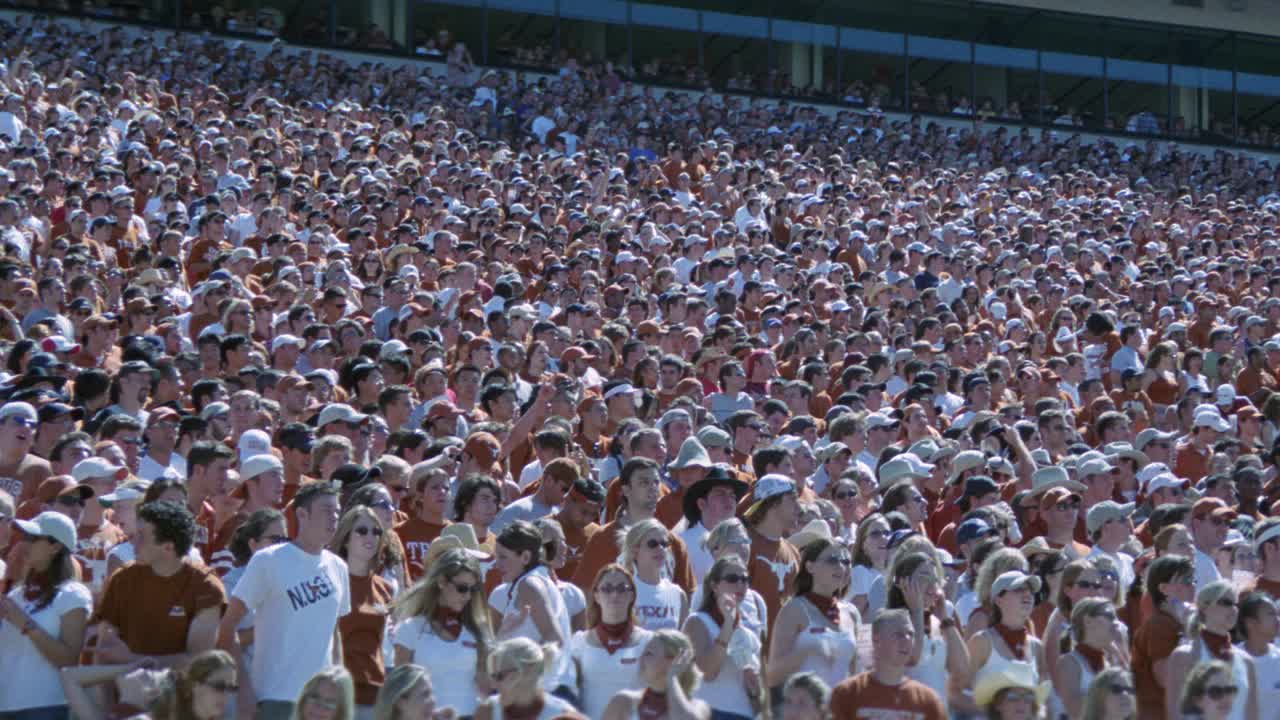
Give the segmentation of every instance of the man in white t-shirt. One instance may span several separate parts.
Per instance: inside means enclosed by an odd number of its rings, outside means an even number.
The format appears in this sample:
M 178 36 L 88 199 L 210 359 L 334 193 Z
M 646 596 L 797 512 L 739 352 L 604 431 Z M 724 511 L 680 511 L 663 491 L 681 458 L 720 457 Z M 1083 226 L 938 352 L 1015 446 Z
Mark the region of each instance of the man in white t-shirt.
M 254 611 L 255 635 L 251 673 L 241 672 L 240 703 L 256 703 L 258 720 L 289 720 L 304 684 L 317 672 L 330 665 L 342 665 L 343 657 L 337 621 L 352 610 L 347 565 L 341 558 L 325 549 L 333 537 L 339 518 L 338 488 L 328 482 L 302 485 L 293 501 L 297 517 L 298 534 L 294 541 L 263 549 L 254 554 L 233 592 L 218 632 L 218 647 L 240 657 L 236 629 L 248 610 Z

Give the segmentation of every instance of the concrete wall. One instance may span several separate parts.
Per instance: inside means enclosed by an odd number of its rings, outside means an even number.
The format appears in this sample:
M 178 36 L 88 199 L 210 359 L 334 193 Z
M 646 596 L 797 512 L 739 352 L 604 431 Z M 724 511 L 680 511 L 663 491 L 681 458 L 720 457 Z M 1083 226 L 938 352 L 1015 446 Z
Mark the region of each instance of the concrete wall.
M 1157 22 L 1211 29 L 1236 31 L 1280 37 L 1280 0 L 1203 0 L 1203 9 L 1174 5 L 1168 0 L 1074 0 L 1067 2 L 1060 0 L 988 0 L 996 4 L 1050 11 L 1063 11 L 1149 22 Z M 1232 7 L 1244 8 L 1235 11 Z

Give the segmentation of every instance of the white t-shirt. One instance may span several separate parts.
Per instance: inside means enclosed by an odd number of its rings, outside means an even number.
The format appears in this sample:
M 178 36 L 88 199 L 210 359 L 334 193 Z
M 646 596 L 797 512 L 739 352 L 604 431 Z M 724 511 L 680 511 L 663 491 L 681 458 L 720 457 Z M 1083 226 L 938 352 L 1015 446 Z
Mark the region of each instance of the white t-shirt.
M 261 550 L 254 554 L 232 594 L 255 612 L 255 650 L 252 667 L 253 684 L 259 700 L 295 702 L 303 686 L 315 673 L 332 664 L 334 631 L 339 617 L 352 611 L 347 565 L 340 557 L 326 550 L 317 555 L 309 554 L 293 543 L 285 543 Z
M 0 684 L 0 714 L 39 707 L 66 705 L 67 700 L 59 682 L 59 672 L 35 646 L 29 636 L 23 636 L 14 622 L 0 622 L 0 665 L 6 677 Z M 84 584 L 66 581 L 58 590 L 50 604 L 37 612 L 32 612 L 35 604 L 24 599 L 25 586 L 19 586 L 9 593 L 9 597 L 31 616 L 34 622 L 45 632 L 55 637 L 59 635 L 61 619 L 66 613 L 82 609 L 91 614 L 93 604 L 91 592 Z

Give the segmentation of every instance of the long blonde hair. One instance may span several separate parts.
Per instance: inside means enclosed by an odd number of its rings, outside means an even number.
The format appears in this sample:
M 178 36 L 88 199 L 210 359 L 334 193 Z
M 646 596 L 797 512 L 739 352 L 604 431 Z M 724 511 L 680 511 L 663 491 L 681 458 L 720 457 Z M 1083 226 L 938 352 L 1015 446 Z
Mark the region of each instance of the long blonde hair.
M 657 643 L 667 658 L 678 658 L 683 652 L 688 652 L 692 658 L 693 649 L 691 642 L 685 634 L 673 629 L 668 628 L 654 632 L 649 642 Z M 681 688 L 687 696 L 692 696 L 702 678 L 702 673 L 692 661 L 676 678 Z
M 620 563 L 638 577 L 638 573 L 635 563 L 638 547 L 647 535 L 653 532 L 658 532 L 665 537 L 669 536 L 669 531 L 661 522 L 653 518 L 649 518 L 635 523 L 628 528 L 623 541 Z M 660 572 L 663 578 L 669 578 L 672 574 L 674 561 L 669 547 L 664 554 L 665 558 Z
M 1123 683 L 1129 687 L 1133 688 L 1133 678 L 1129 671 L 1120 667 L 1108 667 L 1097 674 L 1090 685 L 1084 704 L 1082 720 L 1133 720 L 1133 716 L 1122 718 L 1116 718 L 1106 717 L 1106 699 L 1110 695 L 1112 687 Z M 1083 600 L 1077 607 L 1084 606 Z
M 1190 638 L 1197 638 L 1203 629 L 1205 612 L 1224 597 L 1237 597 L 1236 589 L 1227 581 L 1219 580 L 1211 583 L 1200 589 L 1196 595 L 1196 608 L 1188 621 L 1187 631 Z
M 404 664 L 395 667 L 387 672 L 384 682 L 378 692 L 373 711 L 373 720 L 398 720 L 397 716 L 398 712 L 397 705 L 402 698 L 409 693 L 421 682 L 426 682 L 430 686 L 430 678 L 426 669 L 419 664 Z
M 539 681 L 555 663 L 558 652 L 556 643 L 539 644 L 527 638 L 517 637 L 499 642 L 488 656 L 487 665 L 488 672 L 491 677 L 504 669 L 513 669 L 522 674 L 530 671 L 535 672 Z
M 425 575 L 394 602 L 393 615 L 397 622 L 416 617 L 424 618 L 424 633 L 430 625 L 430 621 L 440 603 L 440 586 L 442 582 L 451 580 L 464 572 L 472 574 L 478 583 L 483 583 L 484 576 L 476 559 L 460 548 L 454 548 L 444 552 L 429 566 Z M 473 592 L 461 614 L 462 626 L 470 631 L 479 647 L 479 655 L 483 657 L 493 638 L 489 614 L 483 592 Z
M 1179 709 L 1183 715 L 1194 716 L 1198 714 L 1194 704 L 1196 699 L 1204 694 L 1212 677 L 1216 674 L 1220 674 L 1229 680 L 1233 677 L 1231 666 L 1220 660 L 1198 662 L 1188 673 L 1183 685 L 1179 703 Z M 1211 586 L 1206 586 L 1200 593 L 1201 594 Z M 1215 582 L 1211 585 L 1220 584 Z
M 351 674 L 344 666 L 329 666 L 318 672 L 309 679 L 303 687 L 293 708 L 292 720 L 304 720 L 303 706 L 318 686 L 327 682 L 333 684 L 337 690 L 339 699 L 334 720 L 354 720 L 355 716 L 354 683 Z

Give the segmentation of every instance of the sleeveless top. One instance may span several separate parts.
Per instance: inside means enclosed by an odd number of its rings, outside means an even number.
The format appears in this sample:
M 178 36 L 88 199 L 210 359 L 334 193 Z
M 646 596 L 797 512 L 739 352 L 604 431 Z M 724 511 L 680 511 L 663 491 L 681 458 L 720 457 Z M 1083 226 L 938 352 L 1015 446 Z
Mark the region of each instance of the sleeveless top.
M 845 611 L 842 616 L 852 616 L 852 626 L 846 629 L 833 628 L 826 617 L 808 601 L 801 599 L 807 622 L 796 638 L 796 648 L 805 650 L 805 658 L 798 670 L 812 672 L 824 680 L 830 688 L 850 676 L 849 666 L 857 651 L 857 636 L 858 612 L 852 604 L 839 601 L 839 606 Z M 834 650 L 832 660 L 828 663 L 819 651 L 824 645 Z
M 572 705 L 566 701 L 549 693 L 543 693 L 543 708 L 536 720 L 550 720 L 562 714 L 577 712 Z M 495 702 L 492 716 L 492 720 L 504 720 L 503 708 L 500 702 Z
M 413 662 L 429 670 L 437 702 L 442 706 L 454 707 L 459 716 L 473 715 L 480 695 L 475 682 L 479 646 L 473 634 L 466 627 L 462 627 L 457 638 L 451 641 L 437 634 L 428 619 L 420 615 L 404 620 L 393 631 L 394 643 L 413 653 Z
M 635 627 L 632 632 L 633 645 L 619 649 L 611 655 L 604 648 L 588 643 L 588 637 L 596 632 L 591 629 L 576 632 L 571 640 L 569 654 L 578 664 L 581 680 L 581 707 L 584 714 L 591 718 L 601 718 L 610 700 L 622 690 L 641 687 L 645 684 L 639 677 L 639 661 L 652 633 L 640 627 Z
M 916 664 L 907 668 L 906 676 L 936 690 L 945 707 L 948 703 L 948 694 L 945 689 L 948 677 L 947 665 L 948 655 L 947 643 L 937 618 L 931 618 L 930 633 L 923 639 L 920 659 Z
M 1262 656 L 1251 656 L 1253 660 L 1259 701 L 1262 702 L 1280 690 L 1280 647 L 1274 644 L 1268 644 L 1266 654 Z M 1237 646 L 1242 652 L 1246 652 L 1242 646 Z
M 680 587 L 666 578 L 661 579 L 657 585 L 646 583 L 638 577 L 635 577 L 636 595 L 634 609 L 637 625 L 652 632 L 663 629 L 679 629 L 681 619 L 680 615 L 684 598 Z
M 734 632 L 717 677 L 713 680 L 704 679 L 694 693 L 694 698 L 705 701 L 708 705 L 718 711 L 751 717 L 754 713 L 743 682 L 743 671 L 749 667 L 760 668 L 760 658 L 761 642 L 758 636 L 747 630 L 740 624 Z M 708 613 L 698 612 L 690 618 L 702 623 L 713 643 L 719 634 L 719 626 Z
M 1235 649 L 1230 663 L 1233 682 L 1239 689 L 1227 720 L 1244 720 L 1249 691 L 1249 675 L 1247 665 L 1244 659 L 1245 651 Z M 1202 642 L 1197 663 L 1215 659 L 1207 651 Z M 1266 698 L 1259 696 L 1260 702 L 1265 702 Z
M 1034 685 L 1038 685 L 1040 681 L 1038 668 L 1034 656 L 1029 660 L 1021 659 L 1015 660 L 1002 655 L 999 646 L 1005 644 L 1001 640 L 998 646 L 999 635 L 990 630 L 991 650 L 988 658 L 984 665 L 975 673 L 972 686 L 977 688 L 986 676 L 1012 669 L 1014 677 L 1030 677 Z M 1027 644 L 1030 648 L 1030 637 Z M 1022 669 L 1022 673 L 1017 672 Z
M 1063 657 L 1071 657 L 1076 663 L 1080 670 L 1080 684 L 1076 691 L 1081 698 L 1087 696 L 1090 687 L 1095 677 L 1090 665 L 1077 651 L 1073 650 Z M 1069 720 L 1062 699 L 1056 687 L 1051 692 L 1047 702 L 1049 720 Z
M 523 576 L 505 593 L 498 598 L 501 605 L 498 609 L 503 617 L 520 612 L 517 601 L 520 585 L 530 583 L 540 586 L 548 600 L 548 612 L 550 617 L 558 623 L 562 635 L 568 642 L 572 637 L 571 619 L 562 594 L 545 566 L 539 566 Z M 561 647 L 551 668 L 544 676 L 542 687 L 550 693 L 562 685 L 572 687 L 574 682 L 572 663 L 566 648 Z M 551 641 L 542 638 L 541 633 L 529 614 L 510 636 L 523 637 L 540 644 Z

